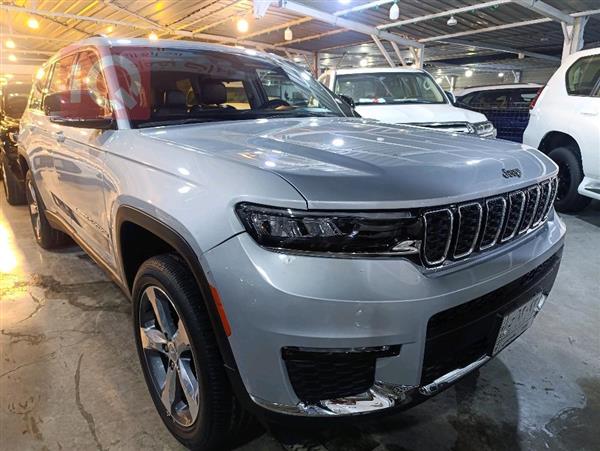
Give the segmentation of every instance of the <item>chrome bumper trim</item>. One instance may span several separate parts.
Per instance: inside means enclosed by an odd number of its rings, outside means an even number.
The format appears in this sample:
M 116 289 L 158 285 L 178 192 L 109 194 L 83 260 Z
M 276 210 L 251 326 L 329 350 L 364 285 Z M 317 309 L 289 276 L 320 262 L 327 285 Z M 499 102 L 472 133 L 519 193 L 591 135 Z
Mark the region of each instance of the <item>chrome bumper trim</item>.
M 378 381 L 367 392 L 349 397 L 320 401 L 314 404 L 308 404 L 301 402 L 295 405 L 286 405 L 267 401 L 251 395 L 251 399 L 259 406 L 274 412 L 287 415 L 310 417 L 329 417 L 348 416 L 379 411 L 401 406 L 410 402 L 419 396 L 432 396 L 467 374 L 485 364 L 492 357 L 482 356 L 481 358 L 465 367 L 450 372 L 424 387 L 388 384 Z

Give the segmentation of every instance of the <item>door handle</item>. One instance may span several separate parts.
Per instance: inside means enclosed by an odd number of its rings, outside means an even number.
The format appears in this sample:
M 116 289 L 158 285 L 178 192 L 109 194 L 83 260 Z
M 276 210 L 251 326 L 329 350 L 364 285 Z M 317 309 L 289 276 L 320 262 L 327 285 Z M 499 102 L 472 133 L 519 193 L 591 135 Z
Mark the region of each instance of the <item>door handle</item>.
M 65 137 L 62 131 L 57 131 L 53 133 L 54 137 L 55 138 L 57 142 L 61 143 L 65 141 Z

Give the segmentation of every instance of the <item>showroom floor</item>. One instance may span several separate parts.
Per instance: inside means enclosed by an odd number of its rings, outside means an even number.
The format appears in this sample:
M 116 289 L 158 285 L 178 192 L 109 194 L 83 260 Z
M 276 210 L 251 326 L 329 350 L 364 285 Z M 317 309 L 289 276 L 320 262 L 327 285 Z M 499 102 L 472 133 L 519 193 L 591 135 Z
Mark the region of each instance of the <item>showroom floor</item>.
M 146 390 L 134 350 L 128 301 L 100 270 L 79 248 L 73 247 L 60 252 L 46 252 L 37 247 L 33 239 L 26 207 L 9 207 L 2 198 L 0 211 L 0 434 L 3 450 L 182 449 L 162 425 Z M 291 449 L 306 449 L 297 442 L 313 445 L 314 450 L 392 451 L 442 449 L 465 450 L 499 449 L 600 449 L 600 337 L 600 202 L 595 202 L 579 216 L 563 216 L 569 228 L 564 258 L 555 289 L 533 328 L 482 370 L 479 379 L 468 379 L 421 406 L 394 416 L 314 432 L 311 437 L 280 430 L 273 433 Z M 246 450 L 280 450 L 282 445 L 271 435 L 257 431 L 255 438 L 240 448 Z

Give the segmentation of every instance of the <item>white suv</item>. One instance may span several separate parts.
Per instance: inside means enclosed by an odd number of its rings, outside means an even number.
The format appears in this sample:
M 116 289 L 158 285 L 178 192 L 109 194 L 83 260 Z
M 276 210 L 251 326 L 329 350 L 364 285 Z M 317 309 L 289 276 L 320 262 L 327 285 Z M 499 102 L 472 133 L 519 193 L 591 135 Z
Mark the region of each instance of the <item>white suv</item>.
M 557 196 L 556 207 L 559 211 L 572 212 L 581 210 L 588 204 L 591 198 L 600 199 L 600 49 L 596 48 L 575 53 L 569 56 L 551 78 L 532 106 L 530 121 L 524 135 L 523 143 L 537 148 L 551 157 L 559 165 L 559 187 Z
M 496 130 L 483 114 L 454 106 L 455 96 L 443 91 L 430 74 L 423 70 L 412 68 L 362 68 L 358 69 L 329 70 L 318 79 L 332 91 L 348 100 L 362 117 L 373 119 L 393 124 L 406 124 L 431 128 L 454 133 L 474 134 L 486 138 L 496 138 Z

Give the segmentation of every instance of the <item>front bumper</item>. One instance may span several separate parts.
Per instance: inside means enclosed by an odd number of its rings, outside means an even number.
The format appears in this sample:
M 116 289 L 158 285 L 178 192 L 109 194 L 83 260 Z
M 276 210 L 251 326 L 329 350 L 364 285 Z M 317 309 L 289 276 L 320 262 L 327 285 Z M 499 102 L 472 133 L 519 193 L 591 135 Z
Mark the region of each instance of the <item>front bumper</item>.
M 485 353 L 460 362 L 460 366 L 441 366 L 445 371 L 433 380 L 424 378 L 429 320 L 437 314 L 478 299 L 525 276 L 557 254 L 558 262 L 544 277 L 517 293 L 510 293 L 500 309 L 516 305 L 536 290 L 548 294 L 557 271 L 565 228 L 558 216 L 552 213 L 547 223 L 536 232 L 483 255 L 477 260 L 436 272 L 426 271 L 403 259 L 338 259 L 279 254 L 262 249 L 244 232 L 204 254 L 210 270 L 209 279 L 219 292 L 232 332 L 229 339 L 239 373 L 248 394 L 261 407 L 281 413 L 308 416 L 334 416 L 365 413 L 413 404 L 434 394 L 487 361 L 490 357 Z M 306 402 L 298 397 L 282 355 L 283 349 L 291 348 L 316 350 L 348 350 L 399 347 L 397 355 L 376 359 L 373 387 L 357 395 Z

